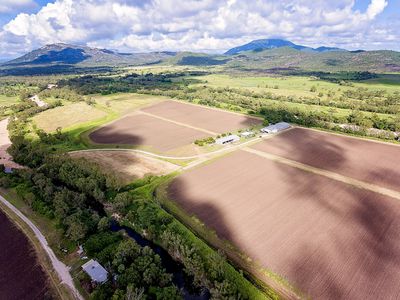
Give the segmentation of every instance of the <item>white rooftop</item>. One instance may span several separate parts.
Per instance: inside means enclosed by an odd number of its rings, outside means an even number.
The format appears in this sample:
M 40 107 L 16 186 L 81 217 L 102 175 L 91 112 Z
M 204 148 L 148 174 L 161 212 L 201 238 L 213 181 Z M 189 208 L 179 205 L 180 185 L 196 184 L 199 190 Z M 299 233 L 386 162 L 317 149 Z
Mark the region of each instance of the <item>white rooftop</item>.
M 230 135 L 216 139 L 216 143 L 219 144 L 223 144 L 231 142 L 240 140 L 239 136 L 235 135 Z
M 100 283 L 107 281 L 108 272 L 95 260 L 91 259 L 83 265 L 82 264 L 82 269 L 90 276 L 93 281 Z
M 261 129 L 262 132 L 278 132 L 283 130 L 286 129 L 290 128 L 292 126 L 288 123 L 284 122 L 280 122 L 272 125 L 270 125 Z

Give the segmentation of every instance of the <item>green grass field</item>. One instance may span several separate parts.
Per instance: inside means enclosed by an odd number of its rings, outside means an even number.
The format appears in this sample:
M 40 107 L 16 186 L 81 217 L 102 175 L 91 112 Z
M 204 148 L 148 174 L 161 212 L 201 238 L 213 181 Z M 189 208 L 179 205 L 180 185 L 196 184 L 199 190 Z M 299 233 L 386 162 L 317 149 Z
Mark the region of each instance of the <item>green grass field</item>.
M 353 86 L 342 86 L 336 83 L 325 81 L 310 77 L 292 76 L 269 77 L 265 76 L 255 77 L 256 76 L 242 77 L 218 74 L 211 74 L 211 75 L 196 77 L 195 78 L 206 82 L 205 85 L 215 87 L 242 88 L 254 91 L 267 91 L 277 95 L 290 96 L 316 96 L 320 91 L 326 95 L 328 91 L 338 94 L 346 90 L 350 90 L 360 88 L 367 88 L 370 90 L 384 90 L 388 92 L 392 92 L 399 91 L 400 83 L 400 75 L 394 74 L 380 75 L 376 78 L 359 82 L 353 82 Z M 316 92 L 311 92 L 310 90 L 314 85 L 316 88 Z M 203 83 L 196 85 L 204 85 Z
M 97 102 L 93 105 L 89 105 L 84 102 L 71 103 L 71 102 L 64 101 L 64 105 L 50 110 L 45 111 L 35 116 L 32 120 L 39 128 L 49 132 L 55 131 L 58 127 L 62 128 L 64 132 L 69 131 L 74 131 L 77 129 L 100 125 L 101 124 L 110 121 L 123 115 L 134 111 L 139 108 L 166 99 L 166 98 L 157 96 L 133 94 L 128 93 L 126 94 L 117 94 L 104 96 L 94 95 L 92 98 Z
M 18 103 L 20 101 L 18 97 L 19 96 L 8 96 L 0 94 L 0 107 L 5 106 L 9 106 Z
M 43 112 L 37 115 L 33 118 L 33 122 L 40 128 L 48 132 L 53 132 L 59 127 L 64 129 L 79 124 L 86 122 L 91 121 L 105 117 L 107 113 L 93 106 L 91 106 L 83 102 L 79 102 L 57 107 Z

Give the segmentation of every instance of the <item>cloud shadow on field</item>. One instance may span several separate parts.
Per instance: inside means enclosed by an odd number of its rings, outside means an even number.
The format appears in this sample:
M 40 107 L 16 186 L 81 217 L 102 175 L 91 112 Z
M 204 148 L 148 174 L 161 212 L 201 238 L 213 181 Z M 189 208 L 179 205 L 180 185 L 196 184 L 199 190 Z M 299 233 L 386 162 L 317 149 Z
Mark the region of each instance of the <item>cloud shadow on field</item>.
M 230 241 L 234 243 L 234 237 L 226 222 L 223 214 L 219 208 L 213 203 L 214 201 L 210 199 L 196 198 L 190 196 L 188 187 L 184 180 L 178 176 L 168 187 L 168 197 L 174 201 L 189 215 L 194 216 L 201 220 L 208 228 L 215 230 L 219 238 Z
M 144 141 L 143 137 L 134 133 L 120 130 L 112 125 L 108 125 L 110 126 L 105 126 L 98 129 L 90 133 L 89 137 L 93 142 L 101 144 L 114 144 L 135 145 L 142 145 Z
M 294 257 L 288 257 L 287 261 L 288 267 L 285 275 L 295 286 L 315 299 L 380 299 L 396 298 L 400 295 L 400 291 L 398 287 L 400 262 L 400 206 L 397 200 L 329 179 L 319 175 L 305 176 L 304 172 L 292 167 L 282 167 L 281 163 L 276 162 L 276 166 L 281 166 L 282 174 L 282 180 L 287 182 L 294 189 L 300 200 L 311 201 L 314 211 L 310 211 L 310 218 L 317 214 L 321 214 L 323 221 L 318 233 L 312 240 L 291 236 L 286 238 L 295 240 L 299 250 Z M 316 140 L 310 137 L 310 133 L 306 129 L 296 138 L 296 129 L 286 132 L 294 135 L 290 138 L 285 138 L 283 146 L 278 142 L 283 140 L 281 135 L 271 140 L 278 146 L 285 147 L 296 160 L 308 165 L 319 165 L 334 169 L 351 162 L 346 157 L 345 151 L 338 145 L 332 143 L 329 139 L 329 135 L 325 138 Z M 390 177 L 391 171 L 382 169 L 368 174 L 368 178 L 379 176 Z M 297 138 L 302 138 L 301 142 L 297 143 Z M 311 148 L 308 143 L 313 143 Z

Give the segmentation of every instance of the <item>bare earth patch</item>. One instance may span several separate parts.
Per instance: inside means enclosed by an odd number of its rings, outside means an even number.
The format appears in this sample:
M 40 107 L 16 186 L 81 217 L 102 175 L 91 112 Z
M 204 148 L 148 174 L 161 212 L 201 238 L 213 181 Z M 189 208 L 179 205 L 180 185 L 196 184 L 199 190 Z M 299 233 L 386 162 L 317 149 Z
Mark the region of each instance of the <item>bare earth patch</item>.
M 33 247 L 29 242 L 27 238 L 7 217 L 0 209 L 0 227 L 1 231 L 0 240 L 1 249 L 0 254 L 0 299 L 18 300 L 23 299 L 52 299 L 51 291 L 47 275 L 39 263 Z
M 78 158 L 83 158 L 97 163 L 101 169 L 108 173 L 114 174 L 122 183 L 129 183 L 136 179 L 142 178 L 147 175 L 163 175 L 174 171 L 178 169 L 178 166 L 168 162 L 140 154 L 126 151 L 87 151 L 83 152 L 77 152 L 69 154 L 73 157 Z
M 282 133 L 270 139 L 265 140 L 252 147 L 252 148 L 303 163 L 308 165 L 337 173 L 373 184 L 400 191 L 400 170 L 399 166 L 400 156 L 400 148 L 399 146 L 331 134 L 303 128 L 293 128 L 293 129 Z
M 8 119 L 5 119 L 0 121 L 0 164 L 2 164 L 6 167 L 17 168 L 21 168 L 23 167 L 14 162 L 11 156 L 7 151 L 7 149 L 11 146 L 11 142 L 9 136 L 7 128 L 8 123 Z
M 193 143 L 196 139 L 200 139 L 208 136 L 206 133 L 190 128 L 179 125 L 156 118 L 142 114 L 135 114 L 133 115 L 129 115 L 102 127 L 91 133 L 89 136 L 93 142 L 101 144 L 117 144 L 141 146 L 149 146 L 159 151 L 166 152 Z
M 315 299 L 398 299 L 400 295 L 400 211 L 400 201 L 373 192 L 361 189 L 243 151 L 237 151 L 213 162 L 191 170 L 177 177 L 169 187 L 169 197 L 174 199 L 190 214 L 194 214 L 207 225 L 215 230 L 220 237 L 230 241 L 252 258 L 268 269 L 281 275 L 305 293 Z
M 199 105 L 193 105 L 170 100 L 168 101 L 164 101 L 159 103 L 142 109 L 145 112 L 186 124 L 219 133 L 225 133 L 261 124 L 261 120 L 252 117 L 215 109 L 211 108 L 203 107 Z

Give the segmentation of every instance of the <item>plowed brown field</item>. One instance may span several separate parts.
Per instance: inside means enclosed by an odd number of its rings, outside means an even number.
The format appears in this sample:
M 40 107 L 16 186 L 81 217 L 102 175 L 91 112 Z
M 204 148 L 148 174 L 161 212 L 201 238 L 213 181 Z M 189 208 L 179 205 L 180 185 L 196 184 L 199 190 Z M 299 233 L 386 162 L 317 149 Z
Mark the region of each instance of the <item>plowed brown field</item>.
M 246 152 L 238 151 L 215 161 L 184 173 L 174 180 L 169 187 L 168 192 L 171 199 L 175 199 L 189 214 L 194 214 L 216 231 L 219 236 L 230 241 L 252 258 L 267 268 L 285 277 L 291 283 L 315 299 L 400 299 L 400 201 L 370 191 L 364 190 Z M 329 147 L 337 148 L 329 143 Z
M 104 126 L 93 132 L 89 135 L 90 139 L 96 143 L 105 144 L 116 144 L 139 145 L 149 146 L 160 151 L 167 151 L 193 143 L 197 139 L 203 138 L 209 135 L 203 132 L 190 128 L 178 125 L 173 123 L 149 116 L 140 114 L 135 115 L 130 115 Z
M 302 128 L 294 128 L 294 129 L 284 132 L 270 139 L 265 140 L 252 147 L 252 148 L 300 162 L 308 165 L 327 170 L 356 179 L 388 188 L 400 191 L 400 147 L 398 146 L 331 134 Z
M 149 107 L 143 108 L 142 111 L 153 114 L 158 116 L 176 121 L 208 130 L 219 133 L 225 133 L 261 124 L 261 120 L 247 116 L 218 110 L 210 108 L 187 104 L 169 100 L 170 101 L 164 101 Z
M 35 299 L 51 299 L 51 294 L 46 275 L 42 268 L 38 263 L 35 254 L 34 249 L 27 239 L 25 235 L 20 231 L 9 221 L 4 213 L 0 210 L 0 227 L 1 231 L 0 238 L 0 299 L 14 300 Z

